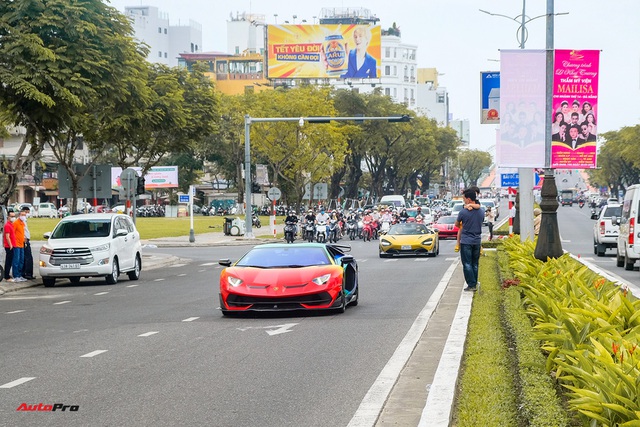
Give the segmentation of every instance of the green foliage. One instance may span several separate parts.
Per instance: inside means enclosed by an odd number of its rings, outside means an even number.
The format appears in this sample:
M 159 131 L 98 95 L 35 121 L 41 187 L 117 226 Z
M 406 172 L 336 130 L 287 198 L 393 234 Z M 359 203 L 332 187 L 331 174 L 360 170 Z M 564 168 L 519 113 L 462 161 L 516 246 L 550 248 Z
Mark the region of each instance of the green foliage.
M 458 156 L 458 171 L 466 189 L 467 188 L 473 185 L 477 185 L 477 182 L 481 175 L 483 170 L 491 166 L 492 162 L 491 156 L 488 152 L 479 150 L 461 150 Z
M 579 413 L 584 422 L 601 423 L 605 425 L 637 425 L 640 421 L 639 381 L 640 375 L 638 354 L 634 355 L 640 335 L 640 301 L 613 283 L 599 276 L 567 255 L 543 263 L 533 257 L 534 244 L 530 242 L 521 243 L 509 238 L 503 244 L 510 257 L 509 265 L 515 276 L 520 279 L 527 313 L 531 318 L 536 332 L 535 337 L 542 342 L 542 349 L 548 354 L 546 366 L 549 371 L 553 371 L 568 393 L 570 407 Z
M 464 357 L 464 370 L 461 377 L 456 410 L 454 416 L 454 425 L 461 427 L 467 426 L 500 427 L 517 426 L 517 409 L 507 344 L 503 330 L 500 326 L 500 306 L 502 297 L 497 274 L 495 253 L 481 258 L 479 273 L 479 279 L 482 284 L 480 289 L 474 297 L 472 312 L 470 318 Z

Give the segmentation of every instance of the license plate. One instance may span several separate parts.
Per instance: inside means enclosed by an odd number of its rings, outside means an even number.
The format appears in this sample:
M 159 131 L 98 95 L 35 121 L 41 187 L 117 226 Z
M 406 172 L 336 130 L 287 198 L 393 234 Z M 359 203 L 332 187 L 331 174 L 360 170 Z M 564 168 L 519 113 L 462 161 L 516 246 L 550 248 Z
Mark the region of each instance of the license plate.
M 80 264 L 78 263 L 75 263 L 71 264 L 61 264 L 60 267 L 62 269 L 78 269 L 80 268 Z
M 412 248 L 412 246 L 410 245 L 402 245 L 401 248 L 401 250 L 411 250 Z

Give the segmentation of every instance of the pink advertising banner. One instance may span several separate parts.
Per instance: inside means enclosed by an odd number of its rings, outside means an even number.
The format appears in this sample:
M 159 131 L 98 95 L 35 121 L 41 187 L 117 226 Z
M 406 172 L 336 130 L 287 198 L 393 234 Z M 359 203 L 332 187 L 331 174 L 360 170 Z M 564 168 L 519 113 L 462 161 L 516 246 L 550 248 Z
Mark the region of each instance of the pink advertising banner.
M 551 168 L 566 168 L 591 169 L 596 167 L 597 131 L 597 109 L 599 62 L 599 50 L 555 50 L 554 67 L 553 96 L 552 137 Z
M 546 76 L 545 72 L 546 64 L 546 54 L 544 50 L 500 50 L 500 126 L 496 146 L 496 161 L 498 166 L 509 168 L 513 167 L 532 168 L 545 167 L 545 110 Z

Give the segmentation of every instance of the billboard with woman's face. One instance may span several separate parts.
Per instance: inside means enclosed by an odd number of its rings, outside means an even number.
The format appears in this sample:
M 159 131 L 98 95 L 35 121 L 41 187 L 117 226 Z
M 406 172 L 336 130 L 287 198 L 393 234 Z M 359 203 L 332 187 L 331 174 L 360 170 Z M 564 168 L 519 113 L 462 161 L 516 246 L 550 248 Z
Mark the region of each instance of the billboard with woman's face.
M 268 78 L 274 79 L 281 78 L 379 78 L 381 73 L 381 30 L 379 26 L 339 24 L 337 25 L 269 25 L 267 29 L 268 65 Z

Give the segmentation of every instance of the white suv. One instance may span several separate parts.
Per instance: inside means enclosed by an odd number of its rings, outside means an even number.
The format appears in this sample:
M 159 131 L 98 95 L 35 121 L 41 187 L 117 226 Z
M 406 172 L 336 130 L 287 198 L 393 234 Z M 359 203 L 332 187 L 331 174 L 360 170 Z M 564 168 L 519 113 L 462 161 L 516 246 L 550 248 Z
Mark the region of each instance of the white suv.
M 601 257 L 604 256 L 607 248 L 617 248 L 617 243 L 619 232 L 619 227 L 617 219 L 620 218 L 622 210 L 622 205 L 612 203 L 607 205 L 603 206 L 594 228 L 594 254 Z M 611 220 L 615 218 L 615 223 Z
M 129 216 L 120 214 L 84 214 L 69 216 L 62 219 L 51 233 L 45 233 L 44 237 L 48 239 L 40 251 L 39 271 L 45 287 L 54 286 L 56 278 L 69 278 L 72 283 L 78 283 L 81 277 L 105 277 L 107 284 L 116 284 L 120 273 L 127 272 L 129 280 L 138 280 L 141 269 L 141 247 L 140 236 Z

